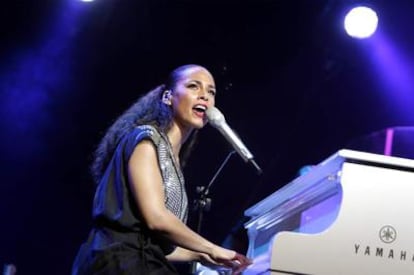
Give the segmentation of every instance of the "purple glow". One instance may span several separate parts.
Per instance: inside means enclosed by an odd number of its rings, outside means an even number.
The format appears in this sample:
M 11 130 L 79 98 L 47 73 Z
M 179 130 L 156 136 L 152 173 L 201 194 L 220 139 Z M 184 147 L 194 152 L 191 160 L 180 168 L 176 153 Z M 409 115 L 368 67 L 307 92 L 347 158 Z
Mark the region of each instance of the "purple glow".
M 412 67 L 410 63 L 410 59 L 405 56 L 390 40 L 386 38 L 379 32 L 375 37 L 372 37 L 367 45 L 366 51 L 372 58 L 373 62 L 372 67 L 374 71 L 376 81 L 379 89 L 387 92 L 384 102 L 384 108 L 391 110 L 391 114 L 399 114 L 405 118 L 403 119 L 408 119 L 413 116 L 414 96 L 414 82 L 412 77 L 413 73 Z
M 347 33 L 352 37 L 360 39 L 367 38 L 371 36 L 376 30 L 378 25 L 378 18 L 376 12 L 369 8 L 360 6 L 352 9 L 348 12 L 345 18 L 344 23 L 344 27 Z
M 384 155 L 391 156 L 392 154 L 392 148 L 394 132 L 394 129 L 390 128 L 389 127 L 386 131 L 386 139 L 384 151 Z
M 70 76 L 73 62 L 71 58 L 74 32 L 76 26 L 77 12 L 73 9 L 64 9 L 57 14 L 53 14 L 50 20 L 54 23 L 47 25 L 47 29 L 40 29 L 38 36 L 45 39 L 39 44 L 32 42 L 15 49 L 10 55 L 10 62 L 1 65 L 0 89 L 4 92 L 0 93 L 0 112 L 2 119 L 3 134 L 2 144 L 10 151 L 10 155 L 26 159 L 44 152 L 48 146 L 46 137 L 51 136 L 57 123 L 57 114 L 60 106 L 64 104 L 69 98 Z
M 319 233 L 324 231 L 330 227 L 335 221 L 338 216 L 342 201 L 342 189 L 338 193 L 325 200 L 314 206 L 302 212 L 301 217 L 301 224 L 299 232 L 303 233 L 312 234 Z

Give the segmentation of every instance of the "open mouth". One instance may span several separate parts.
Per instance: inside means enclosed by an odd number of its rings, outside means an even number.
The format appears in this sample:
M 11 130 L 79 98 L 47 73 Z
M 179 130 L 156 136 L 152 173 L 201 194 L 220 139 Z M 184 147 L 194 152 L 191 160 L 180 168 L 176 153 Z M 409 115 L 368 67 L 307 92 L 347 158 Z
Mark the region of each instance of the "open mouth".
M 196 115 L 202 118 L 205 116 L 205 113 L 207 109 L 207 107 L 203 105 L 198 104 L 193 107 L 193 111 L 194 111 Z

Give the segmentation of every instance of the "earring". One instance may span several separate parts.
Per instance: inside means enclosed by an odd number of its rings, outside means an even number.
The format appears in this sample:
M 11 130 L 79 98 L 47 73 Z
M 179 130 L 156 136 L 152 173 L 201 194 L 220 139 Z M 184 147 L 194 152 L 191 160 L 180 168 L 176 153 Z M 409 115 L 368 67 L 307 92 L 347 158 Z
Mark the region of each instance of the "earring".
M 172 94 L 171 90 L 167 90 L 165 91 L 164 92 L 162 98 L 163 103 L 167 105 L 171 105 L 171 96 L 172 96 L 171 92 Z

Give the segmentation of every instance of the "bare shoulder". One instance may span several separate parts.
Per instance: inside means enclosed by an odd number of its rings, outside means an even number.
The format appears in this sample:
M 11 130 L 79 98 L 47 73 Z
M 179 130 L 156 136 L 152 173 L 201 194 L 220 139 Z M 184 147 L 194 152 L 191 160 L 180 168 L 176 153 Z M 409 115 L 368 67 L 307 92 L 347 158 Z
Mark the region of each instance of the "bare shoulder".
M 139 142 L 134 149 L 130 159 L 130 164 L 139 161 L 141 164 L 157 160 L 156 152 L 156 148 L 153 142 L 150 140 L 145 139 Z

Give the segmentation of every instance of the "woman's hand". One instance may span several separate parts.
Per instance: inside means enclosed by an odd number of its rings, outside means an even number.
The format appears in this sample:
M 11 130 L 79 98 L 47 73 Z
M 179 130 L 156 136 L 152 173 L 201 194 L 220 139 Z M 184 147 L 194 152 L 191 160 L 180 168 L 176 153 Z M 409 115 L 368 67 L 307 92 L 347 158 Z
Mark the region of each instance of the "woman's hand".
M 245 256 L 234 251 L 217 246 L 213 249 L 213 250 L 211 254 L 205 259 L 211 259 L 211 263 L 226 267 L 232 269 L 232 274 L 240 274 L 246 267 L 252 263 L 252 261 Z
M 233 273 L 234 274 L 239 274 L 243 271 L 251 264 L 252 264 L 252 260 L 241 254 L 237 253 L 236 253 L 233 263 L 236 263 L 236 265 L 232 267 Z
M 201 263 L 202 265 L 212 269 L 218 269 L 223 268 L 232 270 L 232 274 L 236 275 L 237 274 L 241 274 L 241 273 L 246 267 L 252 263 L 248 258 L 241 254 L 235 252 L 235 256 L 230 260 L 216 261 L 207 254 L 203 253 L 199 253 L 197 259 L 197 261 Z

